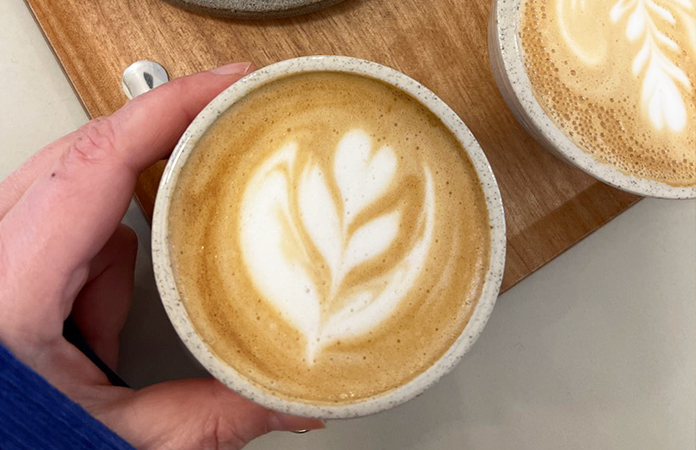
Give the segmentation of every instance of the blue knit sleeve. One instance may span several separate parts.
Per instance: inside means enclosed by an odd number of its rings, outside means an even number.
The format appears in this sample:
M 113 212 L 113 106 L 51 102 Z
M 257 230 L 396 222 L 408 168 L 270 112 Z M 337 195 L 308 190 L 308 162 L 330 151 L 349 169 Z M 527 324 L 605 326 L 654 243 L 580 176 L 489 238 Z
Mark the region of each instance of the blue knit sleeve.
M 0 344 L 0 449 L 68 449 L 72 450 L 93 449 L 133 449 L 130 445 L 100 422 L 91 416 L 82 408 L 13 356 L 5 347 Z

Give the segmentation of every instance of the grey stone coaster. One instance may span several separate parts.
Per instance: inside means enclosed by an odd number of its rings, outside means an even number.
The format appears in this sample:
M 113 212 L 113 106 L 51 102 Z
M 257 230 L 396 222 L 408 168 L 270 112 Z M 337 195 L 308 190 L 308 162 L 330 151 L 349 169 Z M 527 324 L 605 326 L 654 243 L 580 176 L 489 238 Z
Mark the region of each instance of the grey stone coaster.
M 344 0 L 164 0 L 173 5 L 200 13 L 227 17 L 249 19 L 279 18 L 305 14 L 337 4 Z

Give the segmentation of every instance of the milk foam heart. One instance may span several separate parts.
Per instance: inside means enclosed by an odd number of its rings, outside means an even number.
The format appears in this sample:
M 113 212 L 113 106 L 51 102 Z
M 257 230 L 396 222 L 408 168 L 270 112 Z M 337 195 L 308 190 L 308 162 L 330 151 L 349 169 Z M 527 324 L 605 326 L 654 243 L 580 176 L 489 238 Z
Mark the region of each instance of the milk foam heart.
M 359 265 L 378 257 L 392 246 L 400 228 L 401 214 L 398 209 L 389 210 L 356 228 L 352 226 L 356 217 L 369 205 L 380 199 L 392 185 L 398 166 L 396 155 L 390 147 L 384 146 L 372 153 L 370 136 L 362 130 L 350 130 L 340 141 L 335 151 L 333 173 L 326 173 L 310 159 L 301 169 L 297 167 L 298 143 L 292 142 L 286 144 L 264 162 L 251 178 L 243 195 L 240 213 L 240 241 L 243 257 L 255 285 L 265 298 L 304 335 L 307 343 L 307 361 L 313 365 L 317 353 L 325 346 L 342 339 L 359 337 L 394 314 L 399 303 L 413 286 L 421 271 L 433 238 L 435 198 L 430 168 L 424 167 L 425 188 L 422 213 L 418 219 L 423 222 L 422 235 L 393 267 L 373 273 L 373 278 L 357 284 L 346 283 L 346 276 Z M 327 264 L 329 268 L 329 281 L 313 276 L 315 264 Z M 312 259 L 308 250 L 311 246 L 316 247 L 322 256 L 321 260 Z M 332 195 L 330 184 L 338 187 L 336 195 Z M 293 180 L 293 174 L 299 174 L 299 180 Z
M 678 186 L 693 186 L 696 182 L 696 3 L 692 0 L 522 0 L 520 38 L 529 77 L 536 97 L 545 112 L 581 147 L 603 161 L 614 165 L 624 172 Z

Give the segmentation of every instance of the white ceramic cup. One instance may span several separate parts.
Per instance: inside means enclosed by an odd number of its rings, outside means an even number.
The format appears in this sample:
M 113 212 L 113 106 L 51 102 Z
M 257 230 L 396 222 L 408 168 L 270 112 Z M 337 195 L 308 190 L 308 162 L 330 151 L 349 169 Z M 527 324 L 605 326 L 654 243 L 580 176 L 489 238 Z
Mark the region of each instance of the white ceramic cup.
M 283 61 L 258 70 L 232 85 L 213 100 L 194 120 L 180 139 L 166 167 L 157 195 L 152 226 L 152 247 L 155 278 L 166 311 L 175 329 L 189 350 L 210 373 L 233 390 L 250 399 L 271 409 L 298 415 L 322 418 L 347 418 L 375 413 L 405 402 L 421 393 L 454 367 L 476 340 L 490 315 L 498 294 L 503 274 L 506 246 L 504 212 L 497 184 L 483 151 L 471 133 L 456 113 L 434 94 L 416 81 L 397 71 L 370 61 L 340 56 L 311 56 Z M 317 71 L 347 72 L 382 81 L 409 94 L 437 115 L 459 140 L 472 162 L 481 183 L 489 215 L 490 231 L 490 259 L 482 291 L 469 321 L 460 336 L 442 357 L 423 373 L 397 389 L 354 404 L 338 406 L 325 406 L 286 400 L 258 387 L 215 355 L 197 333 L 182 303 L 172 268 L 167 236 L 171 198 L 182 169 L 200 138 L 225 110 L 252 91 L 268 83 L 292 74 Z
M 489 23 L 488 34 L 489 56 L 494 77 L 504 99 L 517 119 L 530 134 L 547 149 L 594 177 L 614 187 L 643 196 L 679 199 L 696 198 L 696 186 L 686 187 L 678 187 L 657 181 L 638 177 L 622 172 L 615 167 L 598 160 L 582 149 L 573 141 L 546 114 L 535 98 L 525 67 L 523 50 L 519 39 L 520 5 L 522 0 L 494 0 Z

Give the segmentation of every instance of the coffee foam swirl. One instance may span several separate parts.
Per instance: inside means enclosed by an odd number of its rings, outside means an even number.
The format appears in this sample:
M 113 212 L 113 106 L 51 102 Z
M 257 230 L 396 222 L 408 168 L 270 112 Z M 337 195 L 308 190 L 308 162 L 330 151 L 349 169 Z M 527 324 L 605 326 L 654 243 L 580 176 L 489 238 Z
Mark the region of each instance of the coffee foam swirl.
M 689 186 L 696 183 L 696 12 L 693 0 L 620 0 L 613 2 L 597 0 L 522 0 L 520 36 L 528 74 L 536 97 L 543 109 L 581 147 L 601 160 L 614 165 L 624 172 L 678 186 Z
M 488 214 L 482 190 L 474 169 L 455 137 L 433 114 L 405 93 L 376 81 L 356 75 L 320 72 L 289 76 L 254 91 L 225 112 L 200 140 L 180 175 L 170 208 L 170 249 L 177 286 L 193 324 L 213 352 L 256 385 L 285 397 L 318 404 L 352 403 L 397 388 L 419 375 L 443 355 L 465 328 L 483 285 L 490 252 Z
M 424 197 L 419 229 L 421 235 L 395 264 L 372 272 L 370 278 L 351 281 L 348 275 L 365 263 L 380 256 L 398 244 L 404 245 L 404 236 L 400 236 L 402 215 L 399 208 L 387 203 L 388 209 L 376 203 L 397 186 L 398 161 L 395 152 L 386 145 L 372 152 L 370 135 L 361 130 L 350 130 L 339 142 L 335 152 L 333 168 L 323 167 L 314 157 L 309 157 L 302 168 L 297 162 L 298 144 L 291 141 L 266 160 L 250 179 L 242 198 L 240 228 L 240 244 L 244 260 L 257 289 L 285 317 L 304 334 L 307 344 L 307 361 L 313 365 L 317 353 L 325 346 L 341 339 L 360 337 L 393 315 L 399 303 L 410 290 L 421 272 L 433 239 L 435 199 L 432 176 L 428 167 L 424 167 Z

